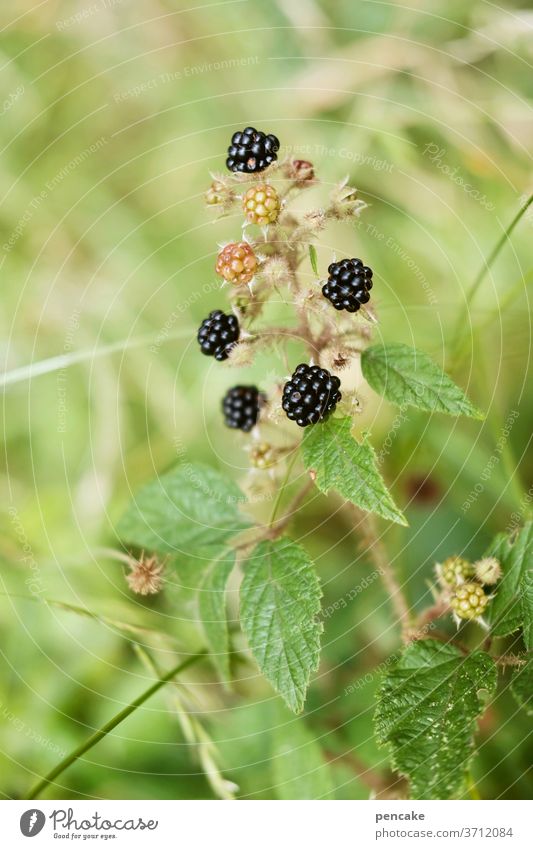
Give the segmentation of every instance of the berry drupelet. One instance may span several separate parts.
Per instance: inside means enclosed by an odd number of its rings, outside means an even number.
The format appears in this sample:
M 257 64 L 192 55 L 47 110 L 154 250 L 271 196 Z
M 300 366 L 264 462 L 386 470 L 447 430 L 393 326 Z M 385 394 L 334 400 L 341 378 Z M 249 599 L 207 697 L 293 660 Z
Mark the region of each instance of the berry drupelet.
M 260 392 L 256 386 L 247 386 L 239 385 L 229 389 L 223 399 L 222 406 L 226 425 L 231 428 L 238 429 L 246 432 L 250 431 L 257 422 L 259 415 L 260 409 L 265 400 L 265 396 Z
M 231 172 L 256 173 L 264 170 L 277 159 L 277 155 L 280 145 L 278 138 L 272 134 L 266 134 L 250 126 L 243 130 L 233 134 L 226 161 L 226 166 Z
M 214 356 L 216 360 L 221 361 L 226 360 L 229 356 L 231 349 L 239 339 L 240 331 L 238 320 L 233 314 L 226 314 L 219 310 L 214 310 L 209 315 L 202 323 L 198 331 L 197 337 L 202 353 L 209 356 Z
M 359 258 L 351 258 L 332 263 L 328 268 L 329 277 L 326 283 L 322 288 L 322 293 L 332 304 L 338 310 L 346 310 L 351 313 L 358 311 L 362 305 L 367 303 L 370 299 L 369 290 L 373 287 L 372 279 L 373 273 L 371 269 L 363 264 Z
M 282 406 L 289 419 L 295 421 L 301 427 L 305 427 L 323 420 L 327 415 L 335 409 L 336 405 L 341 399 L 339 378 L 328 371 L 318 366 L 311 366 L 304 364 L 299 364 L 296 368 L 290 380 L 285 384 L 283 392 Z

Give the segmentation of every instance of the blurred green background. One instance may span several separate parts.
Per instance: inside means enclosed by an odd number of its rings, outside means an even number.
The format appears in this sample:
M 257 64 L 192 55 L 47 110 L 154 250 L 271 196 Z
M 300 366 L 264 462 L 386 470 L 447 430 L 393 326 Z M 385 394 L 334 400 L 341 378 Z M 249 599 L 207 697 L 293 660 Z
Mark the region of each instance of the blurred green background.
M 533 476 L 530 303 L 532 216 L 524 216 L 470 304 L 466 294 L 489 253 L 531 190 L 532 19 L 528 4 L 414 0 L 410 3 L 337 0 L 239 0 L 202 5 L 159 0 L 43 0 L 39 5 L 23 0 L 0 10 L 2 77 L 0 185 L 1 342 L 4 356 L 1 575 L 0 771 L 4 798 L 23 797 L 34 780 L 153 681 L 132 642 L 157 649 L 163 669 L 202 643 L 186 574 L 164 596 L 146 604 L 128 593 L 121 566 L 105 557 L 100 548 L 115 544 L 113 526 L 135 488 L 176 461 L 183 445 L 188 458 L 205 460 L 241 480 L 248 460 L 239 440 L 221 427 L 218 399 L 237 376 L 198 357 L 194 330 L 210 309 L 226 304 L 212 270 L 218 242 L 239 236 L 241 222 L 231 217 L 215 223 L 202 198 L 212 173 L 222 169 L 231 132 L 250 124 L 279 135 L 284 151 L 312 160 L 326 190 L 347 173 L 368 205 L 356 229 L 348 223 L 327 229 L 318 250 L 322 273 L 334 249 L 341 255 L 361 255 L 375 270 L 374 302 L 380 316 L 377 337 L 418 345 L 450 371 L 488 418 L 482 423 L 412 413 L 395 428 L 395 410 L 360 387 L 365 406 L 360 427 L 370 428 L 377 448 L 393 433 L 382 469 L 411 527 L 384 531 L 389 554 L 416 607 L 430 602 L 428 583 L 436 558 L 460 552 L 479 557 L 491 536 L 528 511 Z M 235 694 L 223 694 L 209 669 L 187 673 L 186 705 L 216 744 L 216 761 L 244 798 L 277 798 L 333 794 L 338 798 L 366 798 L 375 776 L 386 776 L 387 756 L 374 744 L 371 721 L 376 677 L 347 693 L 349 685 L 386 661 L 399 642 L 390 607 L 378 581 L 326 619 L 322 660 L 302 721 L 291 718 L 244 657 Z M 187 744 L 169 693 L 161 693 L 60 778 L 48 794 L 60 798 L 212 798 L 196 749 Z M 504 688 L 482 723 L 474 774 L 481 797 L 527 798 L 528 723 Z M 371 569 L 334 501 L 316 497 L 293 530 L 315 557 L 328 606 L 350 593 Z M 318 740 L 332 767 L 306 775 L 305 756 L 316 762 L 314 743 L 300 748 L 304 766 L 283 755 L 299 733 Z M 42 602 L 43 598 L 77 605 L 105 618 L 96 620 Z M 510 411 L 517 411 L 504 448 L 491 460 Z M 166 636 L 124 632 L 123 621 L 163 632 Z M 261 379 L 265 359 L 237 379 Z M 461 507 L 481 480 L 482 488 L 467 511 Z M 286 371 L 274 356 L 267 367 L 276 375 Z M 319 203 L 319 188 L 309 193 L 309 203 Z

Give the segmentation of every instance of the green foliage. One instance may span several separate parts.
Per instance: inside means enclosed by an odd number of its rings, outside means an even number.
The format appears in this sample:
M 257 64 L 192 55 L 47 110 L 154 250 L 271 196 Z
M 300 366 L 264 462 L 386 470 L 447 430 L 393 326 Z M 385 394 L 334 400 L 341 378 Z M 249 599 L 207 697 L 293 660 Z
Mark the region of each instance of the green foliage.
M 512 232 L 512 245 L 501 241 L 532 178 L 529 150 L 515 140 L 531 109 L 531 81 L 523 69 L 531 45 L 520 16 L 526 3 L 510 0 L 516 27 L 501 26 L 510 12 L 483 2 L 455 3 L 446 21 L 408 5 L 342 2 L 326 4 L 329 27 L 320 29 L 320 57 L 313 49 L 311 31 L 289 25 L 280 3 L 250 3 L 244 57 L 241 3 L 183 10 L 169 3 L 163 26 L 157 26 L 161 3 L 111 3 L 83 22 L 65 2 L 3 4 L 5 112 L 1 123 L 4 241 L 18 237 L 2 255 L 6 387 L 4 503 L 16 507 L 22 531 L 8 514 L 3 518 L 0 635 L 6 659 L 0 690 L 4 720 L 0 725 L 0 768 L 4 798 L 26 798 L 29 785 L 83 738 L 87 724 L 97 727 L 144 690 L 129 638 L 150 644 L 164 669 L 206 642 L 198 618 L 198 585 L 232 540 L 198 558 L 194 549 L 169 560 L 164 591 L 146 599 L 132 596 L 123 582 L 122 565 L 96 553 L 111 537 L 107 521 L 128 501 L 131 484 L 175 463 L 174 441 L 180 439 L 193 457 L 243 471 L 245 438 L 220 425 L 219 398 L 225 386 L 242 379 L 269 387 L 274 356 L 272 345 L 241 373 L 198 355 L 195 330 L 211 309 L 226 304 L 227 288 L 215 296 L 213 266 L 216 244 L 241 238 L 235 216 L 206 217 L 201 195 L 212 173 L 225 173 L 224 158 L 231 131 L 262 114 L 260 128 L 277 133 L 286 151 L 311 157 L 322 182 L 305 190 L 318 213 L 327 188 L 348 170 L 370 207 L 356 224 L 309 235 L 325 272 L 334 242 L 338 257 L 360 255 L 376 270 L 372 301 L 379 317 L 379 340 L 413 340 L 446 367 L 455 352 L 453 377 L 491 417 L 478 435 L 475 420 L 417 414 L 398 417 L 389 403 L 366 409 L 376 447 L 391 435 L 391 449 L 378 468 L 387 483 L 401 476 L 394 495 L 408 511 L 410 530 L 387 529 L 386 552 L 417 613 L 426 607 L 434 560 L 462 551 L 476 556 L 525 504 L 516 466 L 527 489 L 532 476 L 530 445 L 533 393 L 525 391 L 531 363 L 531 271 L 523 271 L 532 236 L 529 215 Z M 246 798 L 274 797 L 272 711 L 282 699 L 265 699 L 261 675 L 253 682 L 235 655 L 235 668 L 246 696 L 226 703 L 206 660 L 186 673 L 187 694 L 173 684 L 75 765 L 47 790 L 54 797 L 212 798 L 193 745 L 180 738 L 174 714 L 160 709 L 179 693 L 224 745 L 224 763 Z M 357 596 L 354 534 L 347 534 L 346 513 L 313 497 L 297 517 L 298 532 L 316 561 L 333 612 L 324 617 L 323 675 L 310 692 L 309 734 L 328 727 L 328 746 L 341 756 L 355 749 L 374 773 L 384 775 L 383 753 L 377 752 L 367 724 L 371 684 L 342 696 L 347 682 L 371 678 L 396 645 L 381 579 Z M 530 719 L 503 684 L 476 762 L 477 787 L 483 798 L 529 798 L 527 737 Z M 416 55 L 419 73 L 406 76 L 404 57 L 361 75 L 358 63 L 330 61 L 333 56 L 386 52 L 398 36 L 430 46 Z M 345 797 L 369 796 L 346 757 L 331 767 Z M 319 280 L 305 245 L 302 252 L 303 281 L 321 302 Z M 518 412 L 503 453 L 494 450 L 510 405 Z M 330 322 L 365 329 L 357 317 L 336 313 L 324 302 Z M 273 298 L 268 321 L 285 323 L 286 306 Z M 463 629 L 466 643 L 484 638 L 475 623 Z M 290 337 L 289 367 L 301 356 L 301 344 Z M 392 108 L 375 110 L 376 84 Z M 532 643 L 518 587 L 524 641 Z M 40 592 L 22 600 L 38 573 Z M 258 500 L 252 508 L 259 522 L 268 512 Z M 300 86 L 311 75 L 329 86 Z M 147 24 L 151 50 L 139 49 Z M 464 99 L 474 91 L 483 110 Z M 522 630 L 508 641 L 522 647 Z M 459 509 L 474 491 L 470 510 Z
M 307 554 L 300 546 L 284 538 L 276 541 L 264 541 L 254 548 L 246 561 L 244 577 L 241 588 L 241 623 L 253 654 L 261 670 L 292 711 L 302 711 L 311 673 L 318 668 L 322 624 L 318 621 L 321 593 L 318 578 Z
M 208 567 L 203 581 L 199 589 L 199 610 L 210 653 L 211 658 L 215 664 L 223 682 L 227 682 L 230 676 L 229 650 L 230 650 L 228 629 L 226 613 L 226 584 L 235 563 L 235 552 L 226 552 L 223 559 L 216 560 Z
M 360 443 L 351 436 L 352 422 L 349 417 L 339 419 L 331 417 L 321 425 L 307 429 L 302 444 L 303 458 L 306 468 L 313 473 L 317 487 L 326 494 L 330 489 L 335 489 L 346 499 L 364 510 L 376 513 L 384 518 L 400 524 L 407 524 L 405 518 L 394 502 L 377 468 L 374 450 L 365 437 Z
M 532 574 L 533 554 L 533 522 L 529 522 L 516 534 L 499 534 L 489 548 L 488 554 L 497 558 L 501 564 L 503 575 L 497 587 L 496 595 L 488 608 L 488 618 L 494 636 L 506 636 L 523 627 L 525 644 L 529 649 L 533 648 L 533 578 Z
M 216 557 L 232 537 L 249 526 L 251 522 L 239 512 L 239 504 L 244 501 L 244 496 L 236 485 L 217 471 L 204 465 L 188 463 L 177 467 L 144 486 L 135 497 L 117 526 L 118 533 L 125 543 L 164 554 L 182 552 L 203 559 Z
M 273 769 L 276 795 L 279 800 L 313 800 L 334 798 L 332 777 L 329 765 L 325 762 L 323 753 L 319 743 L 305 726 L 301 719 L 279 725 L 274 736 Z
M 432 360 L 425 352 L 400 343 L 392 343 L 384 345 L 374 345 L 365 349 L 361 356 L 361 364 L 363 375 L 372 388 L 379 394 L 398 406 L 413 406 L 425 411 L 445 413 L 454 416 L 464 415 L 479 419 L 484 417 L 482 413 L 474 407 L 462 391 Z
M 518 704 L 525 709 L 529 715 L 533 715 L 533 659 L 530 658 L 526 663 L 515 671 L 512 678 L 511 686 L 511 690 Z
M 533 651 L 533 568 L 529 564 L 524 571 L 521 583 L 521 591 L 522 595 L 521 602 L 521 606 L 523 633 L 524 642 L 528 651 Z
M 382 744 L 389 744 L 393 767 L 410 779 L 412 797 L 418 799 L 446 799 L 461 795 L 465 788 L 465 781 L 473 751 L 473 736 L 476 719 L 484 709 L 482 697 L 492 694 L 496 684 L 496 668 L 491 658 L 483 652 L 476 652 L 466 657 L 454 646 L 427 639 L 414 642 L 405 649 L 399 659 L 386 673 L 378 695 L 378 702 L 375 716 L 377 737 Z
M 313 244 L 309 244 L 309 255 L 312 268 L 314 273 L 318 276 L 318 260 L 316 248 Z

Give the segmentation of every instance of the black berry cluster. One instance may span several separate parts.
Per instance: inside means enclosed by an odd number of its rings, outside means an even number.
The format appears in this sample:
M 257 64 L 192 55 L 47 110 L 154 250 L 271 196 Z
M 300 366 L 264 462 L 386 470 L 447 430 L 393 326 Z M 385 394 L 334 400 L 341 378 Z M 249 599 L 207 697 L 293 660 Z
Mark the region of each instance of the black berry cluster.
M 264 170 L 277 159 L 277 155 L 280 145 L 278 138 L 272 134 L 266 134 L 252 127 L 248 127 L 243 130 L 233 134 L 226 161 L 226 167 L 233 172 L 256 173 Z
M 209 315 L 202 323 L 198 331 L 197 337 L 202 353 L 209 356 L 214 356 L 216 360 L 223 361 L 228 358 L 232 347 L 239 340 L 240 330 L 238 320 L 233 314 L 226 314 L 220 310 L 214 310 Z
M 338 310 L 346 310 L 351 313 L 358 311 L 361 306 L 369 301 L 370 297 L 369 292 L 373 285 L 372 280 L 373 272 L 368 266 L 364 266 L 361 260 L 357 258 L 351 258 L 332 263 L 328 268 L 329 277 L 326 283 L 322 288 L 322 293 L 332 304 Z
M 322 420 L 335 409 L 336 405 L 341 399 L 339 378 L 333 375 L 329 371 L 318 366 L 311 366 L 304 364 L 299 364 L 295 370 L 291 378 L 284 386 L 282 406 L 290 420 L 295 420 L 300 427 L 305 427 L 311 424 L 315 424 Z
M 226 425 L 231 428 L 242 430 L 246 432 L 250 431 L 256 423 L 258 419 L 261 406 L 265 398 L 255 385 L 247 386 L 239 385 L 229 389 L 223 399 L 222 406 Z
M 339 378 L 320 366 L 299 364 L 283 388 L 282 406 L 288 418 L 301 427 L 317 424 L 333 412 L 342 397 Z M 322 288 L 322 294 L 338 309 L 353 313 L 370 300 L 373 271 L 358 258 L 346 258 L 329 265 L 327 281 Z M 276 161 L 280 143 L 276 136 L 248 127 L 233 134 L 226 161 L 227 168 L 231 171 L 249 174 L 260 172 Z M 228 358 L 233 347 L 240 341 L 240 327 L 236 316 L 215 309 L 201 324 L 197 336 L 202 352 L 222 361 Z M 227 391 L 221 403 L 226 426 L 248 432 L 255 426 L 266 398 L 256 385 L 236 385 Z M 217 262 L 217 271 L 228 281 L 237 285 L 249 282 L 257 267 L 257 258 L 248 242 L 230 243 L 220 252 Z M 243 210 L 249 222 L 266 227 L 277 220 L 281 206 L 276 190 L 268 183 L 255 182 L 242 198 Z M 314 180 L 312 163 L 295 159 L 292 163 L 292 179 L 300 182 Z

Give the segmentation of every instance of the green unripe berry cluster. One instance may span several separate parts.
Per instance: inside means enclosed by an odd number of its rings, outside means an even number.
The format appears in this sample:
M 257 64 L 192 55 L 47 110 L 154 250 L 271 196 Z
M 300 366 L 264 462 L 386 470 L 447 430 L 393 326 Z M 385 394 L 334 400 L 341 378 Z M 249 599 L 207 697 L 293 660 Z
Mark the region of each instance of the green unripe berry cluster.
M 475 571 L 473 564 L 464 558 L 457 556 L 448 557 L 443 563 L 437 565 L 437 573 L 440 583 L 448 588 L 452 588 L 474 577 Z
M 476 582 L 467 582 L 459 585 L 455 588 L 450 600 L 450 605 L 452 609 L 459 618 L 467 620 L 472 620 L 480 617 L 484 612 L 488 604 L 489 598 L 485 593 L 482 586 Z

